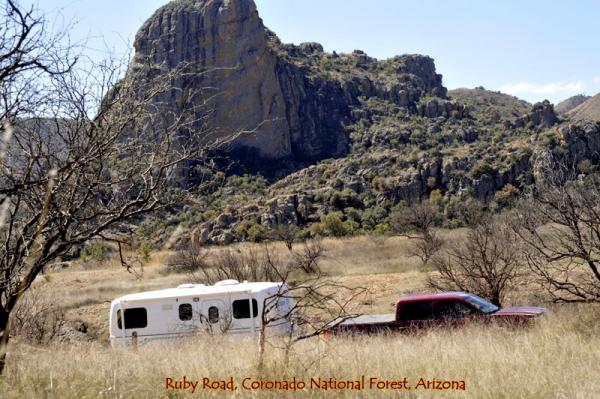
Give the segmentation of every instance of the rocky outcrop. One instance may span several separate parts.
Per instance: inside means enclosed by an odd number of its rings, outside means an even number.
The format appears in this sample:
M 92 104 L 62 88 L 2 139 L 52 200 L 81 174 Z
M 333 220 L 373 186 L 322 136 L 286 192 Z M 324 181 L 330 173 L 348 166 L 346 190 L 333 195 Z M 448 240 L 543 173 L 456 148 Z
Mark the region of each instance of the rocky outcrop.
M 358 49 L 351 54 L 326 54 L 319 43 L 303 43 L 297 46 L 281 44 L 274 33 L 265 28 L 252 0 L 175 0 L 160 8 L 140 29 L 135 38 L 135 54 L 126 77 L 133 85 L 175 70 L 171 90 L 160 96 L 161 112 L 176 114 L 184 112 L 193 112 L 196 121 L 191 128 L 192 133 L 215 139 L 244 131 L 234 142 L 231 150 L 241 158 L 293 159 L 304 163 L 346 154 L 348 150 L 348 135 L 345 127 L 354 120 L 352 111 L 361 106 L 359 98 L 377 97 L 431 117 L 454 115 L 460 117 L 464 111 L 445 101 L 428 103 L 423 110 L 417 110 L 416 103 L 424 96 L 446 98 L 446 90 L 431 58 L 418 55 L 406 55 L 379 62 Z M 334 69 L 344 72 L 335 76 Z
M 449 97 L 455 100 L 469 105 L 469 112 L 474 118 L 486 123 L 496 123 L 502 121 L 512 122 L 517 118 L 529 112 L 532 106 L 527 102 L 517 98 L 500 92 L 487 90 L 481 86 L 473 89 L 461 88 L 452 90 L 448 92 Z
M 421 116 L 429 118 L 433 118 L 442 117 L 447 118 L 452 117 L 458 119 L 462 119 L 469 116 L 468 109 L 464 105 L 456 102 L 444 100 L 432 99 L 424 103 L 419 104 L 417 113 Z
M 559 122 L 559 120 L 554 110 L 553 105 L 547 100 L 542 101 L 544 102 L 536 103 L 528 114 L 518 118 L 515 122 L 515 127 L 530 127 L 528 128 L 542 127 L 546 128 L 554 125 Z

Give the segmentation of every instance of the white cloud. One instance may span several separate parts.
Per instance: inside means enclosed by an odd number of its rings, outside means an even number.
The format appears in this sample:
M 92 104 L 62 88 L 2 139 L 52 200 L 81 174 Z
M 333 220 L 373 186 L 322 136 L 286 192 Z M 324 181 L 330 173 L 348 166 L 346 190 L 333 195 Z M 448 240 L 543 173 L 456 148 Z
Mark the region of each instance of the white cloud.
M 501 91 L 513 95 L 525 94 L 544 95 L 569 94 L 576 94 L 584 92 L 584 86 L 582 82 L 568 82 L 570 83 L 555 82 L 542 85 L 538 85 L 522 82 L 523 83 L 512 84 L 508 84 L 501 87 Z
M 594 76 L 596 77 L 592 77 L 594 78 L 592 79 L 594 83 L 599 84 L 600 84 L 600 76 Z

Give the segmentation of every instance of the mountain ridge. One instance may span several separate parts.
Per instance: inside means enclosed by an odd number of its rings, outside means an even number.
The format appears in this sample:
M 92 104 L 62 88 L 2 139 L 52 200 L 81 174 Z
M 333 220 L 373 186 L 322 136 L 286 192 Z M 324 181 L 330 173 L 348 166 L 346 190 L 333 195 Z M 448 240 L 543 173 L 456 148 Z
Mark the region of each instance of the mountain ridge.
M 556 112 L 560 114 L 565 114 L 578 106 L 586 101 L 592 97 L 582 94 L 577 94 L 579 95 L 572 96 L 558 103 L 555 107 Z
M 600 93 L 594 96 L 590 97 L 585 101 L 568 111 L 566 114 L 570 119 L 577 120 L 585 120 L 600 121 Z

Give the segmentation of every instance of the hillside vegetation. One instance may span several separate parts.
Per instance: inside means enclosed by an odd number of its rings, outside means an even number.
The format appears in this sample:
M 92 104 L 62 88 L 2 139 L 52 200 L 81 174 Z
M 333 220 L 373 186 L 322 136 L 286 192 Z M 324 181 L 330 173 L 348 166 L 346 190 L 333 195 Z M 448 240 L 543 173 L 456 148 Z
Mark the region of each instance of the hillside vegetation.
M 503 93 L 486 90 L 482 87 L 471 89 L 465 88 L 453 89 L 448 92 L 449 97 L 457 100 L 466 105 L 474 116 L 478 119 L 492 122 L 502 120 L 513 120 L 527 113 L 531 108 L 531 104 L 516 97 Z

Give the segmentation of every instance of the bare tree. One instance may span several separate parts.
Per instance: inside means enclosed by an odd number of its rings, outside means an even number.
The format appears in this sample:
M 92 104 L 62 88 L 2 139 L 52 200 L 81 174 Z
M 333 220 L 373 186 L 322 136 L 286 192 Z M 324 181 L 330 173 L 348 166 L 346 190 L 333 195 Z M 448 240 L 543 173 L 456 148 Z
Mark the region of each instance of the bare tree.
M 213 277 L 208 274 L 209 262 L 208 258 L 210 251 L 199 243 L 198 240 L 191 240 L 188 246 L 184 249 L 179 251 L 170 258 L 166 265 L 166 267 L 169 272 L 189 274 L 194 281 L 203 281 L 212 282 Z
M 293 257 L 294 261 L 281 268 L 271 257 L 267 263 L 279 277 L 275 280 L 282 283 L 277 292 L 264 300 L 261 315 L 261 328 L 259 338 L 259 369 L 263 366 L 265 351 L 267 344 L 277 348 L 277 343 L 268 341 L 268 331 L 269 327 L 288 321 L 291 325 L 288 335 L 284 337 L 283 341 L 284 359 L 288 361 L 290 352 L 294 344 L 305 339 L 320 335 L 347 320 L 359 316 L 353 310 L 358 298 L 365 293 L 366 289 L 362 287 L 350 287 L 325 276 L 318 266 L 318 262 L 324 251 L 319 242 L 312 247 L 307 247 L 303 253 Z
M 321 274 L 322 272 L 319 264 L 323 257 L 325 252 L 325 249 L 319 239 L 303 242 L 299 251 L 293 251 L 291 252 L 293 260 L 293 268 L 300 269 L 307 274 Z
M 110 60 L 100 64 L 76 64 L 67 47 L 63 47 L 63 34 L 49 36 L 45 30 L 44 20 L 33 11 L 26 12 L 15 2 L 8 0 L 2 11 L 0 29 L 0 113 L 3 139 L 0 150 L 0 327 L 0 374 L 4 368 L 10 328 L 10 316 L 19 299 L 47 264 L 68 254 L 71 249 L 95 238 L 119 242 L 125 223 L 179 201 L 186 192 L 174 187 L 189 161 L 203 164 L 208 154 L 233 139 L 233 135 L 214 141 L 207 140 L 205 132 L 198 130 L 198 117 L 204 114 L 194 104 L 196 97 L 191 89 L 184 100 L 193 104 L 176 113 L 164 105 L 173 80 L 190 71 L 188 64 L 146 79 L 120 79 L 124 72 L 123 63 Z
M 272 247 L 269 243 L 263 243 L 261 247 L 216 249 L 210 249 L 195 241 L 191 242 L 189 246 L 175 254 L 167 265 L 167 269 L 172 272 L 189 274 L 193 281 L 201 283 L 210 284 L 223 280 L 230 279 L 241 281 L 278 281 L 280 276 L 290 270 L 299 270 L 307 274 L 315 274 L 321 272 L 319 264 L 324 254 L 325 250 L 319 240 L 304 242 L 299 249 L 295 249 L 281 257 Z
M 438 231 L 434 230 L 429 230 L 416 239 L 413 244 L 413 248 L 409 252 L 409 256 L 415 256 L 419 258 L 423 265 L 427 265 L 435 254 L 441 250 L 445 243 L 444 239 L 440 236 Z
M 247 248 L 241 249 L 237 248 L 217 249 L 211 250 L 197 243 L 192 243 L 187 248 L 179 252 L 169 261 L 168 270 L 176 272 L 189 274 L 194 282 L 212 284 L 222 280 L 233 279 L 240 281 L 274 281 L 278 276 L 271 264 L 276 264 L 280 267 L 287 267 L 286 263 L 276 260 L 277 256 L 266 242 L 261 248 Z
M 508 292 L 520 282 L 524 275 L 523 270 L 524 261 L 518 238 L 504 222 L 488 218 L 469 230 L 464 239 L 450 245 L 448 249 L 437 255 L 433 258 L 432 263 L 438 273 L 428 276 L 428 284 L 431 288 L 444 291 L 449 290 L 459 290 L 477 294 L 489 300 L 500 307 Z
M 596 175 L 577 177 L 576 168 L 563 161 L 554 161 L 543 170 L 534 190 L 523 200 L 515 210 L 512 225 L 514 231 L 525 244 L 526 261 L 531 270 L 540 278 L 543 285 L 554 300 L 561 302 L 583 302 L 600 300 L 600 178 Z
M 47 344 L 56 338 L 65 323 L 64 312 L 51 298 L 42 296 L 37 288 L 28 291 L 17 304 L 12 315 L 12 330 L 14 334 L 21 337 L 31 343 L 42 344 Z
M 425 264 L 429 263 L 430 259 L 443 247 L 444 241 L 440 236 L 436 228 L 440 221 L 441 213 L 438 205 L 428 200 L 402 209 L 392 215 L 391 222 L 393 231 L 414 241 L 410 256 L 416 256 Z

